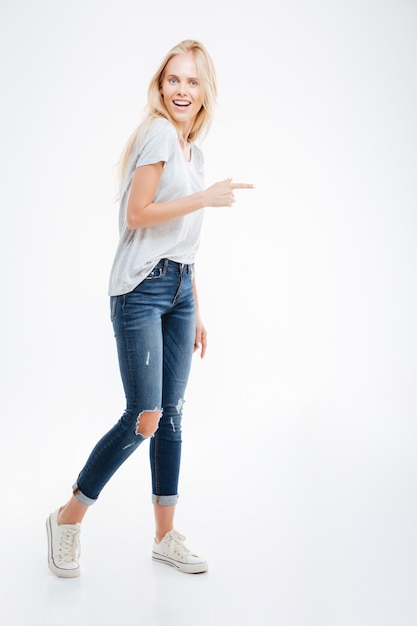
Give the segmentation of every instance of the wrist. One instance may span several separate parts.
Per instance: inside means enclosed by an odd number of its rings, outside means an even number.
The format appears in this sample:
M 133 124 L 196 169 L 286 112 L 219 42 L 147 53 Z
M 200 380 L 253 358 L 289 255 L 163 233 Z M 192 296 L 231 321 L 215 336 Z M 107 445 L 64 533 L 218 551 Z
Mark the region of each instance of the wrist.
M 201 191 L 196 193 L 196 202 L 199 210 L 200 209 L 204 208 L 207 206 L 206 195 L 205 191 Z

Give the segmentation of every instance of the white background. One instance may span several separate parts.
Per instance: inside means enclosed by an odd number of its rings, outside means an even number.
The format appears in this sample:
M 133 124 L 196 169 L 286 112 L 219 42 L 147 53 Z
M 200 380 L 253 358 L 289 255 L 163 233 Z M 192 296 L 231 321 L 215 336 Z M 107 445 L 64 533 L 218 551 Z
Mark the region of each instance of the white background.
M 171 624 L 281 624 L 285 626 L 414 626 L 416 622 L 416 482 L 417 351 L 416 332 L 417 4 L 411 0 L 321 0 L 146 3 L 130 0 L 0 0 L 1 115 L 0 120 L 1 223 L 0 236 L 2 303 L 1 377 L 2 571 L 0 608 L 9 626 Z M 149 561 L 153 532 L 147 452 L 144 446 L 118 471 L 83 526 L 83 576 L 77 581 L 56 580 L 46 568 L 44 518 L 64 501 L 93 444 L 121 415 L 124 401 L 108 310 L 107 281 L 117 241 L 114 168 L 124 143 L 141 118 L 149 81 L 167 50 L 184 38 L 199 38 L 209 50 L 217 67 L 220 95 L 214 126 L 204 145 L 207 184 L 226 177 L 256 184 L 256 190 L 240 192 L 234 209 L 208 209 L 197 269 L 202 311 L 211 342 L 205 361 L 195 358 L 184 415 L 184 456 L 177 524 L 192 547 L 208 556 L 209 574 L 191 578 Z

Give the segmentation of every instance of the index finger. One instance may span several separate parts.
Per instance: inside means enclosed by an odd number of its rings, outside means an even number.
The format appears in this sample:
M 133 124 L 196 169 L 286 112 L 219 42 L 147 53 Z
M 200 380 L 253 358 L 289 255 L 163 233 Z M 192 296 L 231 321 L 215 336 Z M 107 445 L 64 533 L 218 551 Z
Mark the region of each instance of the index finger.
M 232 183 L 231 185 L 232 189 L 245 189 L 254 188 L 254 186 L 253 184 L 241 183 Z

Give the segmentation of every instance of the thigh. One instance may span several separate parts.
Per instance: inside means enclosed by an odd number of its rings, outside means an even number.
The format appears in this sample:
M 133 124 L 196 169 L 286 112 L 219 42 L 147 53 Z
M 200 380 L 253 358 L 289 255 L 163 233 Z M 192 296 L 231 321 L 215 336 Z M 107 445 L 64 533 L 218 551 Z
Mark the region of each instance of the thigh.
M 163 333 L 163 406 L 174 405 L 182 404 L 190 370 L 195 340 L 195 316 L 194 299 L 192 289 L 191 277 L 187 275 L 182 286 L 181 296 L 168 313 L 162 317 Z
M 127 408 L 138 411 L 160 409 L 162 404 L 163 350 L 161 313 L 158 307 L 147 294 L 145 298 L 139 289 L 124 295 L 112 297 L 111 306 L 113 327 L 116 340 L 120 371 L 126 396 Z

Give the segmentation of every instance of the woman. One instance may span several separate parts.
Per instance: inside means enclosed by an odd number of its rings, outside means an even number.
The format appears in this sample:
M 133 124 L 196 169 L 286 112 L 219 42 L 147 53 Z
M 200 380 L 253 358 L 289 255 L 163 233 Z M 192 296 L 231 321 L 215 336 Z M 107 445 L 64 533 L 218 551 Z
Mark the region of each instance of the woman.
M 204 207 L 231 207 L 234 201 L 234 189 L 253 187 L 248 184 L 233 184 L 229 178 L 204 189 L 203 156 L 194 141 L 209 128 L 216 96 L 215 72 L 209 54 L 199 42 L 186 39 L 168 53 L 149 86 L 147 115 L 128 143 L 121 162 L 120 205 L 120 240 L 111 272 L 109 289 L 112 321 L 117 344 L 119 362 L 126 398 L 126 410 L 118 422 L 94 447 L 73 488 L 73 495 L 65 505 L 50 515 L 47 521 L 49 569 L 59 577 L 79 577 L 79 546 L 80 524 L 89 506 L 96 501 L 102 489 L 117 469 L 145 439 L 150 439 L 150 456 L 155 524 L 153 559 L 171 565 L 185 573 L 198 573 L 207 571 L 207 562 L 186 548 L 183 536 L 173 528 L 180 464 L 182 407 L 193 351 L 199 350 L 203 358 L 207 347 L 207 335 L 199 313 L 193 261 L 198 247 Z

